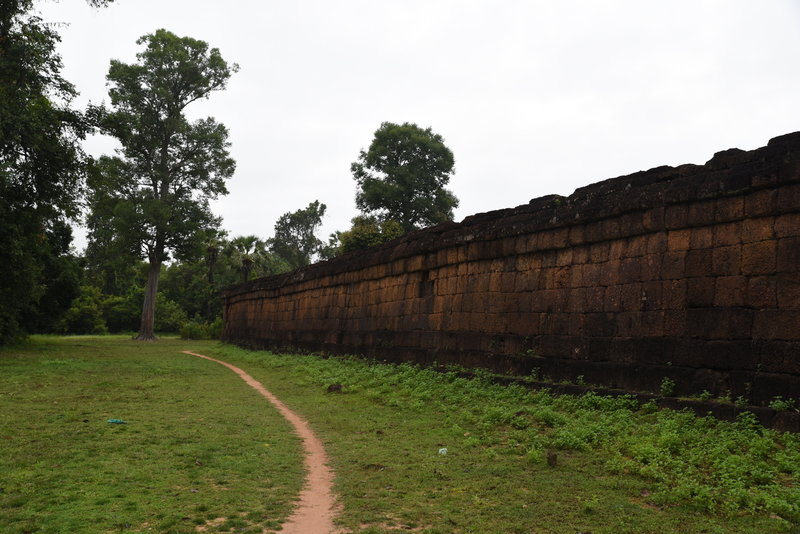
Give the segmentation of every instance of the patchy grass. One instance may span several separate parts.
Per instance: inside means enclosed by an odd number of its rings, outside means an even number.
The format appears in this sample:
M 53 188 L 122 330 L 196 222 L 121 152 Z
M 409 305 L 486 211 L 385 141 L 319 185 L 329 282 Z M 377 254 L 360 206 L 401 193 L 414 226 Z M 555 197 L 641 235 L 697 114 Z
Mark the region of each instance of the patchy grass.
M 546 390 L 531 392 L 519 387 L 499 387 L 484 379 L 469 380 L 408 365 L 384 365 L 356 359 L 324 359 L 308 356 L 287 356 L 220 346 L 212 353 L 242 367 L 308 419 L 327 444 L 337 476 L 337 487 L 345 508 L 340 523 L 355 532 L 369 533 L 408 530 L 431 533 L 664 533 L 741 533 L 800 532 L 800 488 L 800 436 L 765 430 L 747 415 L 734 424 L 657 408 L 652 404 L 641 406 L 631 398 L 553 396 Z M 342 384 L 342 393 L 326 393 L 330 384 Z M 547 465 L 548 452 L 556 466 Z
M 25 346 L 0 350 L 0 530 L 4 533 L 42 532 L 67 533 L 128 531 L 141 532 L 192 532 L 205 524 L 207 533 L 236 527 L 238 532 L 261 532 L 262 527 L 277 527 L 288 512 L 302 481 L 302 458 L 298 442 L 287 423 L 260 396 L 224 367 L 179 353 L 183 350 L 207 351 L 211 343 L 168 340 L 145 344 L 118 337 L 80 337 L 60 338 L 36 336 Z M 124 420 L 126 424 L 107 423 L 110 418 Z
M 800 437 L 762 429 L 749 416 L 731 424 L 639 404 L 629 398 L 571 397 L 492 384 L 483 378 L 468 380 L 407 365 L 376 364 L 357 359 L 327 359 L 246 351 L 217 343 L 170 340 L 142 344 L 119 338 L 35 338 L 26 346 L 0 351 L 0 529 L 4 532 L 173 532 L 216 531 L 253 532 L 279 527 L 302 483 L 302 461 L 298 442 L 279 415 L 227 368 L 179 353 L 185 349 L 217 357 L 243 368 L 308 420 L 327 446 L 344 509 L 339 522 L 352 532 L 497 533 L 800 533 Z M 342 384 L 341 392 L 326 392 L 331 384 Z M 128 424 L 107 424 L 112 417 Z

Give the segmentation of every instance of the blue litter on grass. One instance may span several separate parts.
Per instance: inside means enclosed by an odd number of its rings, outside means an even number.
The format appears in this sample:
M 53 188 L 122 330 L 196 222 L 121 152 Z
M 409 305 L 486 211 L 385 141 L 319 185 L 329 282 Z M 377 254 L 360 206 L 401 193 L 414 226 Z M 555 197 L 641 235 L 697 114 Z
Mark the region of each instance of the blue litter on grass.
M 119 419 L 110 419 L 106 422 L 110 423 L 115 424 L 127 424 L 126 421 Z

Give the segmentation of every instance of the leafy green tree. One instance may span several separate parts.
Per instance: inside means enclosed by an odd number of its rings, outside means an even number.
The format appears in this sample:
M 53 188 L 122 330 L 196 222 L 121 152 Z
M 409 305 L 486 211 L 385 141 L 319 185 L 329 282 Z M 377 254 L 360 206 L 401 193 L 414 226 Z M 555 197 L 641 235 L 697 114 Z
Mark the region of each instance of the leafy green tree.
M 323 248 L 324 244 L 315 234 L 326 211 L 326 205 L 314 200 L 306 208 L 282 215 L 275 224 L 275 235 L 270 241 L 271 250 L 286 262 L 291 269 L 296 269 L 310 264 Z
M 239 283 L 248 279 L 272 275 L 291 270 L 287 262 L 276 254 L 269 250 L 269 242 L 252 235 L 247 236 L 238 236 L 223 242 L 216 272 L 217 282 L 214 286 L 219 289 L 227 285 Z
M 21 326 L 22 314 L 38 303 L 44 288 L 42 276 L 48 277 L 41 259 L 60 246 L 47 243 L 66 219 L 76 217 L 82 184 L 84 155 L 79 144 L 87 132 L 87 123 L 82 114 L 70 107 L 77 90 L 61 76 L 62 62 L 55 50 L 59 37 L 54 28 L 32 13 L 33 0 L 0 0 L 0 244 L 0 263 L 4 271 L 0 281 L 0 345 L 13 340 L 24 334 Z M 93 0 L 92 5 L 104 5 L 107 1 Z
M 334 237 L 338 240 L 338 252 L 343 253 L 371 248 L 398 237 L 402 236 L 405 232 L 401 224 L 393 219 L 380 220 L 376 217 L 360 215 L 351 220 L 352 225 L 349 230 L 337 233 Z
M 241 265 L 242 281 L 245 282 L 249 279 L 250 274 L 253 269 L 258 258 L 263 256 L 266 252 L 266 248 L 267 244 L 254 235 L 240 236 L 231 240 L 229 250 L 237 254 L 239 261 Z
M 122 159 L 104 157 L 89 166 L 88 172 L 89 198 L 89 210 L 85 217 L 85 221 L 88 232 L 88 242 L 84 254 L 86 274 L 86 283 L 98 287 L 106 295 L 123 296 L 130 293 L 131 285 L 143 283 L 138 277 L 143 263 L 138 243 L 132 239 L 121 239 L 117 225 L 111 223 L 115 218 L 115 209 L 123 210 L 124 200 L 114 192 L 108 192 L 109 184 L 123 182 Z
M 458 206 L 458 199 L 445 187 L 454 171 L 454 157 L 441 135 L 433 133 L 431 128 L 423 129 L 412 123 L 396 124 L 385 121 L 375 133 L 374 138 L 367 151 L 361 151 L 358 160 L 351 165 L 351 170 L 359 188 L 356 197 L 356 205 L 364 215 L 372 216 L 381 221 L 393 219 L 398 222 L 406 232 L 453 219 L 453 209 Z
M 91 182 L 93 214 L 105 213 L 91 230 L 98 231 L 97 224 L 103 224 L 112 235 L 110 239 L 147 260 L 149 266 L 142 307 L 141 323 L 137 340 L 154 340 L 154 316 L 161 267 L 171 253 L 176 257 L 195 249 L 200 230 L 217 227 L 219 222 L 210 212 L 209 201 L 227 192 L 225 182 L 234 173 L 235 163 L 229 154 L 228 130 L 211 117 L 191 122 L 184 115 L 185 108 L 193 102 L 208 98 L 212 92 L 224 89 L 229 78 L 239 67 L 223 60 L 218 49 L 209 49 L 207 43 L 160 29 L 139 39 L 137 43 L 146 47 L 137 55 L 138 63 L 126 64 L 113 59 L 107 77 L 112 110 L 95 108 L 94 113 L 103 131 L 117 138 L 123 147 L 115 158 L 103 158 L 99 164 L 99 178 Z
M 66 334 L 106 334 L 108 330 L 104 320 L 102 311 L 103 303 L 103 297 L 98 288 L 91 286 L 83 286 L 78 297 L 73 302 L 71 306 L 60 321 L 56 329 L 59 333 Z
M 50 333 L 54 331 L 56 324 L 69 307 L 74 299 L 78 297 L 83 276 L 81 259 L 71 252 L 72 229 L 65 221 L 55 220 L 47 231 L 41 245 L 36 247 L 37 253 L 36 259 L 40 269 L 38 284 L 40 295 L 37 302 L 31 304 L 23 314 L 22 324 L 26 332 Z
M 271 275 L 289 270 L 288 264 L 269 251 L 265 241 L 253 236 L 241 236 L 230 239 L 218 233 L 213 239 L 206 238 L 202 243 L 206 250 L 191 257 L 185 257 L 162 268 L 162 273 L 159 288 L 164 297 L 178 305 L 188 318 L 197 323 L 213 323 L 215 319 L 221 315 L 220 290 L 225 286 L 242 282 L 246 277 L 253 278 Z

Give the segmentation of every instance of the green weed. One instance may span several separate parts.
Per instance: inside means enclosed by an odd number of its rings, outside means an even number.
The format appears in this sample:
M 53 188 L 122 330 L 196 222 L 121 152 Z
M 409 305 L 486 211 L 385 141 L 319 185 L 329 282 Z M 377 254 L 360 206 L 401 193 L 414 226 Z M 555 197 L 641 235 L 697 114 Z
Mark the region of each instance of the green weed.
M 248 351 L 214 343 L 170 340 L 140 345 L 120 338 L 35 338 L 28 347 L 0 351 L 0 472 L 4 473 L 0 503 L 0 522 L 7 531 L 93 532 L 121 530 L 193 533 L 198 526 L 240 532 L 279 528 L 302 481 L 298 444 L 285 423 L 230 371 L 212 363 L 179 354 L 185 348 L 220 358 L 242 367 L 308 420 L 327 446 L 342 506 L 341 527 L 358 533 L 409 530 L 430 533 L 538 532 L 559 533 L 737 533 L 796 532 L 800 523 L 800 436 L 763 429 L 751 413 L 732 423 L 661 409 L 653 402 L 640 405 L 634 397 L 556 396 L 551 391 L 497 386 L 485 372 L 470 380 L 409 365 L 389 365 L 352 358 L 322 358 Z M 330 384 L 342 384 L 342 394 L 327 393 Z M 127 421 L 126 426 L 104 423 L 113 416 Z
M 751 413 L 732 423 L 696 417 L 692 413 L 660 410 L 654 402 L 642 405 L 632 396 L 606 397 L 591 393 L 579 397 L 555 396 L 547 389 L 531 391 L 519 386 L 496 386 L 488 373 L 479 372 L 475 379 L 458 378 L 457 373 L 440 373 L 406 364 L 390 365 L 353 358 L 344 359 L 283 355 L 221 347 L 218 353 L 242 365 L 309 418 L 328 444 L 344 506 L 341 524 L 355 532 L 382 532 L 414 524 L 423 532 L 529 532 L 531 525 L 544 532 L 727 532 L 791 532 L 800 520 L 800 495 L 797 488 L 800 442 L 796 436 L 760 428 Z M 331 396 L 324 391 L 330 383 L 342 383 L 347 394 Z M 559 451 L 556 467 L 546 465 L 547 451 Z M 363 465 L 380 465 L 383 469 L 363 469 Z M 436 454 L 443 446 L 449 450 L 447 456 Z
M 673 395 L 675 391 L 676 383 L 668 377 L 664 377 L 660 385 L 659 390 L 661 396 L 665 397 L 669 397 Z

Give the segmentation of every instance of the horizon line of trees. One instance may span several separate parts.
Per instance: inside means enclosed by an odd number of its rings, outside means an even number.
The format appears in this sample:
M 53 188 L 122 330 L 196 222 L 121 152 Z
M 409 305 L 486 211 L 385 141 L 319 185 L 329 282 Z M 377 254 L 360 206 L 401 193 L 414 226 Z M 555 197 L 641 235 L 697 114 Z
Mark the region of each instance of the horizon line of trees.
M 190 122 L 183 113 L 189 105 L 223 89 L 239 66 L 225 61 L 217 49 L 202 41 L 160 29 L 137 40 L 143 47 L 132 64 L 111 60 L 108 75 L 110 106 L 90 106 L 84 113 L 71 107 L 77 90 L 61 76 L 62 61 L 56 52 L 57 32 L 32 13 L 32 0 L 8 0 L 9 8 L 0 13 L 0 241 L 0 260 L 7 270 L 0 284 L 0 345 L 11 343 L 30 333 L 102 334 L 108 332 L 138 332 L 136 339 L 153 340 L 156 332 L 180 332 L 187 337 L 215 337 L 221 327 L 220 289 L 226 285 L 300 268 L 315 261 L 374 246 L 414 230 L 452 219 L 458 200 L 446 187 L 454 171 L 454 156 L 440 135 L 411 123 L 382 122 L 367 150 L 361 150 L 350 170 L 357 185 L 356 205 L 359 210 L 349 229 L 332 233 L 327 243 L 315 236 L 328 207 L 316 199 L 303 209 L 285 213 L 276 221 L 273 237 L 263 239 L 254 235 L 230 237 L 208 207 L 211 200 L 227 193 L 226 182 L 235 171 L 226 127 L 211 117 Z M 82 152 L 81 143 L 91 131 L 116 137 L 122 147 L 113 155 L 93 159 Z M 88 246 L 81 257 L 73 252 L 71 224 L 83 218 L 88 230 Z M 114 0 L 85 0 L 98 8 Z

